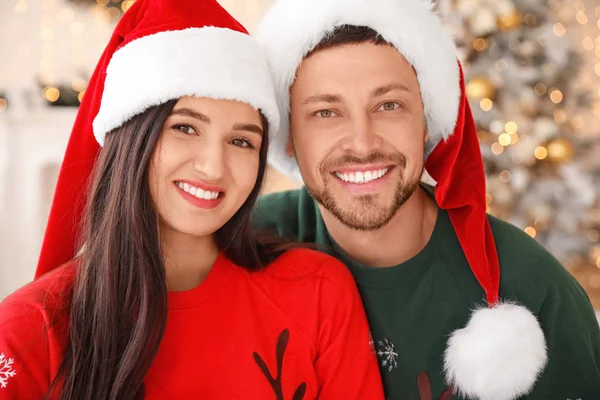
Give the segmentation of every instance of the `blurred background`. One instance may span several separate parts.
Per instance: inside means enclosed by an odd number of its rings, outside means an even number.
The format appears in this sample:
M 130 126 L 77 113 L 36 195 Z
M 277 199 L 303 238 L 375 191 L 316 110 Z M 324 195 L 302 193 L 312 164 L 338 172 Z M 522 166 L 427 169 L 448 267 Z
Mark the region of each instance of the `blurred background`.
M 518 226 L 545 246 L 565 265 L 587 291 L 596 309 L 600 310 L 600 5 L 597 0 L 438 0 L 436 7 L 455 37 L 465 69 L 468 95 L 477 121 L 481 146 L 487 173 L 489 212 Z M 117 22 L 134 0 L 1 0 L 0 5 L 0 299 L 32 280 L 61 161 L 80 100 L 85 93 L 87 82 Z M 272 0 L 221 0 L 222 4 L 252 32 Z M 269 170 L 265 192 L 296 188 L 302 185 Z

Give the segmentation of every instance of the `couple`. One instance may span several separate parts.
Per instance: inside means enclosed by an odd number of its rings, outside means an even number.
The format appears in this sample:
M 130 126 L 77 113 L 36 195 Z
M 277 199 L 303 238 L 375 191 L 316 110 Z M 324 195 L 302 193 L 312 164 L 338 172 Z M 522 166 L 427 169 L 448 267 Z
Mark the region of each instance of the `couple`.
M 122 18 L 95 72 L 79 112 L 65 157 L 35 281 L 6 299 L 0 307 L 0 350 L 5 373 L 0 398 L 122 399 L 141 398 L 270 399 L 384 399 L 402 399 L 556 399 L 600 397 L 600 333 L 588 298 L 572 277 L 548 253 L 518 229 L 485 214 L 485 178 L 473 119 L 465 96 L 463 76 L 452 41 L 426 0 L 278 0 L 262 22 L 256 42 L 215 1 L 138 0 Z M 281 171 L 304 180 L 305 189 L 265 196 L 255 206 L 265 170 L 270 139 L 269 160 Z M 434 188 L 419 183 L 424 167 L 437 183 Z M 323 252 L 299 248 L 302 241 Z

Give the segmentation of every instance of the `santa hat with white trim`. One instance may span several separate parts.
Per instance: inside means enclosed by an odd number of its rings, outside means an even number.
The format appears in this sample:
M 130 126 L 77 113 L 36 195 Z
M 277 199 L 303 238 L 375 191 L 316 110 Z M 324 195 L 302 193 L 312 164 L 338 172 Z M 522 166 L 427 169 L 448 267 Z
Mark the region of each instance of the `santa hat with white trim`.
M 177 1 L 173 0 L 137 0 L 120 20 L 92 76 L 78 112 L 61 169 L 36 273 L 38 277 L 71 260 L 76 255 L 76 248 L 90 175 L 106 134 L 151 107 L 185 96 L 235 100 L 247 103 L 263 113 L 269 123 L 269 132 L 277 132 L 279 125 L 279 114 L 264 52 L 241 25 L 214 0 Z
M 456 392 L 471 398 L 497 400 L 514 399 L 530 392 L 547 361 L 545 337 L 537 318 L 526 308 L 515 303 L 502 302 L 499 298 L 500 267 L 496 247 L 486 212 L 486 193 L 484 169 L 475 125 L 465 93 L 464 79 L 453 40 L 428 0 L 278 0 L 268 12 L 259 26 L 257 38 L 266 52 L 282 117 L 280 130 L 272 137 L 269 158 L 275 168 L 291 177 L 300 178 L 297 161 L 285 153 L 289 132 L 290 90 L 301 62 L 317 45 L 337 28 L 344 25 L 365 26 L 375 30 L 401 53 L 416 71 L 423 102 L 429 136 L 429 146 L 427 150 L 426 169 L 436 182 L 435 195 L 438 206 L 447 211 L 471 270 L 485 293 L 487 306 L 474 310 L 467 325 L 451 334 L 444 357 L 444 363 L 447 382 Z

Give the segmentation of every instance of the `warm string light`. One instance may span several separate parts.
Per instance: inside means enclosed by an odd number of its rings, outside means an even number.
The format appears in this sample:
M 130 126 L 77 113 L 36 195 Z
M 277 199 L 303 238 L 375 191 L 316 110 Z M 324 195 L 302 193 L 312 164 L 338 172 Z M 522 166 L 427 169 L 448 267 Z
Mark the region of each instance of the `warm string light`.
M 539 160 L 543 160 L 547 158 L 548 154 L 548 150 L 543 146 L 539 146 L 535 148 L 534 152 L 534 156 Z
M 114 7 L 109 7 L 106 11 L 108 19 L 113 22 L 114 22 L 118 21 L 121 15 L 121 11 L 118 8 Z
M 499 174 L 499 178 L 501 182 L 506 183 L 510 182 L 512 175 L 510 171 L 506 170 L 504 170 Z
M 566 33 L 566 29 L 565 27 L 562 23 L 558 22 L 553 25 L 553 30 L 556 35 L 560 37 L 560 36 L 564 36 Z
M 503 146 L 498 142 L 496 142 L 492 144 L 491 149 L 492 153 L 497 156 L 502 154 L 504 151 L 504 146 Z
M 55 102 L 59 99 L 60 95 L 60 91 L 55 87 L 51 86 L 48 86 L 44 88 L 42 94 L 43 92 L 44 97 L 50 102 Z
M 504 147 L 506 147 L 510 145 L 512 141 L 510 134 L 506 133 L 502 133 L 504 134 L 499 135 L 498 139 L 498 143 Z
M 576 13 L 576 19 L 578 23 L 583 25 L 588 23 L 588 18 L 586 14 L 583 10 L 581 10 Z
M 480 101 L 480 106 L 483 111 L 489 111 L 493 108 L 493 104 L 492 100 L 488 98 L 485 98 Z
M 518 125 L 514 122 L 512 121 L 506 122 L 505 129 L 508 134 L 512 134 L 516 133 L 518 129 Z
M 485 50 L 486 48 L 487 50 L 487 41 L 483 38 L 476 38 L 473 43 L 473 47 L 476 48 L 474 49 L 480 52 Z
M 0 113 L 6 110 L 8 104 L 7 100 L 1 97 L 0 98 Z
M 526 227 L 524 230 L 525 232 L 533 238 L 535 238 L 537 234 L 537 232 L 535 228 L 533 227 Z
M 128 0 L 124 1 L 121 7 L 123 12 L 127 12 L 130 7 L 135 3 L 135 0 Z
M 565 124 L 567 121 L 567 115 L 565 110 L 563 109 L 558 109 L 553 112 L 554 120 L 559 124 Z
M 560 103 L 563 99 L 563 95 L 561 91 L 557 89 L 551 89 L 549 95 L 552 102 L 556 104 Z
M 85 80 L 80 78 L 78 78 L 72 81 L 72 87 L 75 91 L 80 92 L 84 91 L 87 87 L 87 84 Z
M 14 7 L 14 11 L 17 13 L 21 14 L 26 12 L 27 10 L 28 5 L 26 0 L 18 0 Z

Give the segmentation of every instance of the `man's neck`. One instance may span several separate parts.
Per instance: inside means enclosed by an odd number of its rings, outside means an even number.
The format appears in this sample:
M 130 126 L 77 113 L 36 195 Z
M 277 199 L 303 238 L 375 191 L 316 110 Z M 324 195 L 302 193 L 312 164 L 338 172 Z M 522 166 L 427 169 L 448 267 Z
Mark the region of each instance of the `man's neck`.
M 184 291 L 192 289 L 201 284 L 209 273 L 218 255 L 218 250 L 213 236 L 197 237 L 185 234 L 167 228 L 161 230 L 161 243 L 165 264 L 168 286 L 169 291 Z
M 419 253 L 425 246 L 431 237 L 437 218 L 438 209 L 435 203 L 422 187 L 418 187 L 412 195 L 400 209 L 388 224 L 378 230 L 368 232 L 354 230 L 344 225 L 320 205 L 319 206 L 325 224 L 329 233 L 333 239 L 345 252 L 350 258 L 362 264 L 375 267 L 382 267 L 398 265 L 410 259 Z

